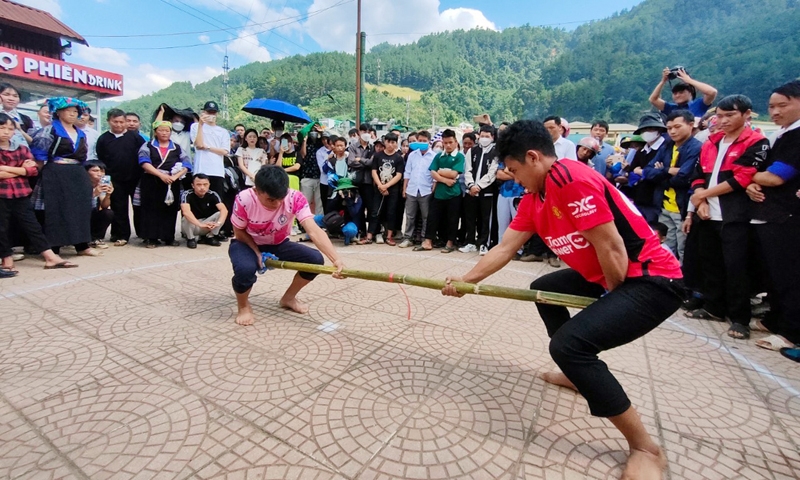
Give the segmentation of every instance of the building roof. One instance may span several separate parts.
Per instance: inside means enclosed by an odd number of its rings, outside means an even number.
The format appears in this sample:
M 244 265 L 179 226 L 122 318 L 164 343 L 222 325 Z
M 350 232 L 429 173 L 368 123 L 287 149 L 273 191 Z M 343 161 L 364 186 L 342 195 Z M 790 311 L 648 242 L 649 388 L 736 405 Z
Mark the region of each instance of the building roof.
M 83 37 L 47 12 L 42 10 L 18 4 L 9 0 L 0 0 L 0 23 L 6 23 L 22 29 L 32 31 L 49 36 L 57 36 L 86 45 L 89 45 Z

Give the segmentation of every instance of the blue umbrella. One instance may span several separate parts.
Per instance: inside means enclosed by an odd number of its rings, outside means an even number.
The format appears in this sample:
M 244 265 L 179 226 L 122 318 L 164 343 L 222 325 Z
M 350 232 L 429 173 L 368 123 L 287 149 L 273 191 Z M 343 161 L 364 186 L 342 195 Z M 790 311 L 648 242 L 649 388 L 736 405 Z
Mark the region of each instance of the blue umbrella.
M 272 99 L 253 99 L 244 106 L 242 110 L 251 114 L 285 122 L 299 123 L 304 124 L 312 121 L 308 114 L 298 107 L 283 101 Z

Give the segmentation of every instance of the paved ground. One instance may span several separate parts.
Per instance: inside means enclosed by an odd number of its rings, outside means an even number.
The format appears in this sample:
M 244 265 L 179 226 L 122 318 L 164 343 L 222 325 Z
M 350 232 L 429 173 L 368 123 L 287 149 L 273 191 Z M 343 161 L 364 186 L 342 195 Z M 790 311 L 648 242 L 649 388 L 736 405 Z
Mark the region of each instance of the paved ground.
M 292 273 L 273 270 L 255 286 L 256 326 L 236 327 L 225 248 L 144 248 L 111 248 L 104 259 L 79 259 L 80 269 L 45 273 L 37 259 L 19 262 L 20 277 L 0 282 L 0 478 L 298 478 L 302 479 L 477 478 L 617 478 L 626 445 L 606 421 L 589 416 L 583 399 L 568 391 L 543 384 L 536 373 L 552 367 L 543 327 L 532 304 L 486 298 L 445 299 L 432 290 L 352 280 L 317 279 L 303 296 L 312 309 L 305 317 L 280 310 L 275 304 Z M 646 424 L 668 450 L 671 479 L 800 478 L 800 373 L 796 364 L 744 342 L 727 339 L 722 324 L 695 321 L 676 316 L 644 339 L 604 355 L 644 417 Z M 442 277 L 447 272 L 464 272 L 477 256 L 424 254 L 378 245 L 343 249 L 349 267 Z M 550 266 L 514 263 L 489 283 L 524 287 Z

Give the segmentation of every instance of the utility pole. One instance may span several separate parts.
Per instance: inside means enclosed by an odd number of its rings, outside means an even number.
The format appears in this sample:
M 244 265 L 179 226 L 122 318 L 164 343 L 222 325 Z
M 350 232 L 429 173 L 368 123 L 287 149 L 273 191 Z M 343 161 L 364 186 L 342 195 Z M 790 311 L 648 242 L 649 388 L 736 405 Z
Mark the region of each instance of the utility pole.
M 381 63 L 380 58 L 377 58 L 377 85 L 380 85 L 381 83 L 380 79 L 381 67 Z
M 357 5 L 357 24 L 356 47 L 356 96 L 355 100 L 356 112 L 356 116 L 355 120 L 356 124 L 356 128 L 359 128 L 361 121 L 361 87 L 362 89 L 361 80 L 362 71 L 361 56 L 361 10 L 361 0 L 358 0 Z
M 223 90 L 222 113 L 222 118 L 228 121 L 229 117 L 229 112 L 228 89 L 228 75 L 229 67 L 227 51 L 227 46 L 226 51 L 224 58 L 223 67 Z
M 406 101 L 407 99 L 406 119 L 406 123 L 404 124 L 408 127 L 410 123 L 410 100 L 411 100 L 410 96 L 407 96 Z

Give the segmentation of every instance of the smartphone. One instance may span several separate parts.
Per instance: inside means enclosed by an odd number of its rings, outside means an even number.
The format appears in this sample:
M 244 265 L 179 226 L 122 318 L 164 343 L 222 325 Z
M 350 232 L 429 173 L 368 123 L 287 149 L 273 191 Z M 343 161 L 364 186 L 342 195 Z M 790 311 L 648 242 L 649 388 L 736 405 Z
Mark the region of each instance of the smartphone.
M 102 185 L 110 185 L 111 183 L 111 179 L 110 175 L 104 175 L 101 180 L 100 183 Z

